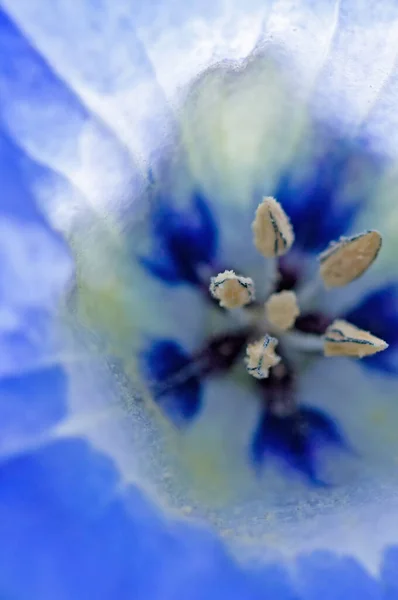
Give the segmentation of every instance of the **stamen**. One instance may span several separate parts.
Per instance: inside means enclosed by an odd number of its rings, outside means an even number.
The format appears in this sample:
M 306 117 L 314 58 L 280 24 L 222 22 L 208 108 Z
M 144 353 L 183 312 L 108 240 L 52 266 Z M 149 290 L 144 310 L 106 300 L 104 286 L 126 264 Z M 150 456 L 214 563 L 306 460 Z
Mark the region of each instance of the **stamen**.
M 229 341 L 210 345 L 205 354 L 206 359 L 202 365 L 203 356 L 197 357 L 196 366 L 204 374 L 227 370 L 234 365 L 242 349 L 255 331 L 276 331 L 283 347 L 284 356 L 283 363 L 289 354 L 296 360 L 302 360 L 297 355 L 306 354 L 307 358 L 303 357 L 303 362 L 307 363 L 308 355 L 322 353 L 326 356 L 350 356 L 358 358 L 371 355 L 386 349 L 388 344 L 370 333 L 362 330 L 343 320 L 336 320 L 330 325 L 330 319 L 317 319 L 311 324 L 311 318 L 318 315 L 308 310 L 312 298 L 317 296 L 319 278 L 296 295 L 291 289 L 282 289 L 271 294 L 265 304 L 265 319 L 261 322 L 263 315 L 257 310 L 235 311 L 234 315 L 244 316 L 241 323 L 246 332 L 237 345 Z M 326 287 L 336 287 L 345 285 L 362 275 L 377 257 L 382 243 L 381 235 L 376 231 L 368 231 L 333 242 L 320 256 L 320 274 Z M 265 197 L 257 209 L 253 224 L 254 242 L 260 253 L 269 258 L 274 258 L 274 268 L 277 264 L 276 257 L 286 254 L 294 242 L 294 234 L 288 217 L 279 203 L 273 197 Z M 229 309 L 239 309 L 254 300 L 254 284 L 251 278 L 245 278 L 230 270 L 211 278 L 210 289 L 211 295 L 219 301 L 220 306 Z M 270 369 L 279 364 L 283 374 L 283 365 L 275 350 L 279 340 L 267 334 L 263 338 L 247 346 L 245 363 L 248 373 L 257 379 L 264 380 L 270 376 Z M 273 371 L 271 376 L 278 380 L 277 373 Z M 304 316 L 297 319 L 302 311 Z M 327 326 L 326 333 L 321 335 Z M 272 284 L 277 285 L 276 279 Z
M 264 379 L 268 377 L 270 368 L 273 367 L 279 363 L 281 359 L 275 352 L 275 348 L 278 343 L 277 339 L 267 335 L 262 339 L 249 345 L 246 350 L 247 354 L 246 363 L 248 372 L 254 377 L 258 379 Z
M 250 303 L 254 299 L 255 295 L 254 284 L 251 278 L 247 278 L 236 275 L 234 271 L 225 271 L 212 278 L 209 289 L 212 296 L 218 300 L 219 300 L 220 306 L 229 309 L 235 309 Z
M 294 241 L 294 234 L 288 217 L 279 203 L 272 197 L 265 197 L 257 209 L 255 219 L 252 225 L 254 236 L 254 242 L 257 249 L 262 255 L 268 258 L 284 255 L 288 252 Z
M 369 268 L 376 258 L 380 250 L 382 243 L 381 235 L 376 231 L 367 231 L 348 238 L 341 237 L 339 241 L 331 243 L 327 249 L 319 256 L 320 265 L 320 273 L 324 282 L 326 287 L 338 287 L 343 286 L 358 278 Z
M 267 321 L 279 329 L 284 330 L 290 329 L 294 324 L 297 317 L 300 313 L 297 303 L 296 293 L 286 290 L 281 292 L 272 294 L 265 304 L 266 316 Z
M 389 346 L 386 342 L 374 336 L 368 332 L 364 331 L 349 323 L 343 320 L 335 320 L 326 331 L 324 341 L 324 350 L 325 356 L 350 356 L 358 358 L 371 355 L 384 350 Z

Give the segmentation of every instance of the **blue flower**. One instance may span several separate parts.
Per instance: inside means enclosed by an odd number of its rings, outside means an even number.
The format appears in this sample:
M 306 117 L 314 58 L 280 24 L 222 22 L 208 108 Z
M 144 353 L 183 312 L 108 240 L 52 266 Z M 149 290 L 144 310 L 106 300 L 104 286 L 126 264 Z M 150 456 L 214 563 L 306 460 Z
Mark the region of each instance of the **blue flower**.
M 14 457 L 2 466 L 0 504 L 2 517 L 0 525 L 3 540 L 7 540 L 0 553 L 2 591 L 5 596 L 15 596 L 19 598 L 70 598 L 83 599 L 91 596 L 100 599 L 142 597 L 186 597 L 186 582 L 180 578 L 181 568 L 186 571 L 193 598 L 214 597 L 226 594 L 233 598 L 239 598 L 246 592 L 253 598 L 259 597 L 249 579 L 227 555 L 221 544 L 211 536 L 189 525 L 174 523 L 171 527 L 135 486 L 128 486 L 121 490 L 119 477 L 111 461 L 91 448 L 83 439 L 70 437 L 64 440 L 53 441 L 32 453 Z
M 397 187 L 394 177 L 396 72 L 393 40 L 398 12 L 395 4 L 305 2 L 296 6 L 252 0 L 227 6 L 217 1 L 136 3 L 125 0 L 72 3 L 61 0 L 6 0 L 0 12 L 0 481 L 0 595 L 5 598 L 66 600 L 151 598 L 306 600 L 352 598 L 391 600 L 398 597 L 398 549 L 393 529 L 396 464 L 396 326 L 397 318 L 394 205 Z M 385 237 L 378 270 L 370 271 L 365 282 L 331 294 L 329 302 L 311 286 L 316 254 L 331 242 L 360 228 L 378 227 Z M 292 336 L 280 339 L 281 365 L 273 365 L 269 379 L 250 380 L 242 362 L 247 345 L 256 340 L 261 306 L 271 291 L 295 290 L 304 303 Z M 276 195 L 290 217 L 297 238 L 290 255 L 269 265 L 255 252 L 250 228 L 255 208 L 266 193 Z M 355 362 L 319 357 L 319 338 L 337 316 L 389 342 L 389 351 Z M 258 301 L 231 321 L 208 293 L 209 278 L 231 268 L 256 280 Z M 212 523 L 214 531 L 185 517 L 191 513 Z M 237 560 L 220 534 L 238 551 Z M 154 401 L 167 419 L 152 410 Z M 165 506 L 183 511 L 174 517 Z

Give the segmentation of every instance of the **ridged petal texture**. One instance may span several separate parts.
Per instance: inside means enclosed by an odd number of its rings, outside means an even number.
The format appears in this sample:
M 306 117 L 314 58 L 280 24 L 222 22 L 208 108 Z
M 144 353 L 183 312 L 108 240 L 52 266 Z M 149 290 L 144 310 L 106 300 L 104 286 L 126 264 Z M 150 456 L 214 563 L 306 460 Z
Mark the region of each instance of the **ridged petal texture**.
M 173 0 L 2 0 L 0 14 L 0 597 L 9 600 L 258 599 L 293 600 L 340 599 L 395 600 L 398 596 L 398 555 L 396 523 L 397 323 L 397 101 L 398 6 L 394 1 L 350 0 Z M 287 272 L 307 283 L 317 255 L 334 239 L 372 228 L 383 234 L 383 252 L 367 277 L 319 302 L 318 309 L 331 320 L 338 317 L 388 342 L 389 350 L 357 363 L 317 361 L 293 379 L 298 411 L 288 415 L 271 413 L 263 403 L 291 392 L 291 384 L 265 391 L 234 367 L 248 337 L 242 323 L 232 327 L 206 294 L 204 282 L 230 268 L 256 281 L 256 297 L 265 296 L 273 270 L 255 250 L 251 230 L 254 211 L 263 196 L 274 195 L 288 214 L 296 236 Z

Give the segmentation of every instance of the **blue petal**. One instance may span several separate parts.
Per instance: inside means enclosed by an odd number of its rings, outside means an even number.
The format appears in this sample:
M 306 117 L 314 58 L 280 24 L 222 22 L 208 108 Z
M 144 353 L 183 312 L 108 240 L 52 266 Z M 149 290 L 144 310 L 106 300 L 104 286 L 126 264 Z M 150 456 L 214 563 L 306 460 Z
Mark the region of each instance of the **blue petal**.
M 254 587 L 248 576 L 235 564 L 215 536 L 187 524 L 166 522 L 135 487 L 124 488 L 112 462 L 80 439 L 70 438 L 50 444 L 32 454 L 17 457 L 2 464 L 0 470 L 0 587 L 3 598 L 54 600 L 129 600 L 136 598 L 186 600 L 215 600 L 219 598 L 259 600 L 262 596 L 253 592 Z
M 68 153 L 72 148 L 77 157 L 79 152 L 75 135 L 89 116 L 88 112 L 71 90 L 53 73 L 49 65 L 28 41 L 4 12 L 0 10 L 0 113 L 3 124 L 12 133 L 23 134 L 17 138 L 27 136 L 27 142 L 32 146 L 32 132 L 36 133 L 38 143 L 43 142 L 45 136 L 52 150 L 62 154 L 64 160 L 68 158 Z M 69 118 L 69 137 L 66 136 L 64 120 L 66 114 Z M 52 136 L 46 136 L 48 127 L 52 128 Z M 18 121 L 13 110 L 20 114 Z
M 194 418 L 200 409 L 202 400 L 202 388 L 200 378 L 193 374 L 188 374 L 180 379 L 176 376 L 192 365 L 191 358 L 182 348 L 179 344 L 172 340 L 156 340 L 150 345 L 149 349 L 142 354 L 142 363 L 144 375 L 155 400 L 176 424 L 189 422 Z
M 216 224 L 207 202 L 201 194 L 195 193 L 191 199 L 191 210 L 185 213 L 176 209 L 168 198 L 160 197 L 155 200 L 152 218 L 152 233 L 154 240 L 154 248 L 151 256 L 141 258 L 141 262 L 149 271 L 153 275 L 170 284 L 187 283 L 197 285 L 201 284 L 199 269 L 204 265 L 211 265 L 216 255 L 218 237 Z
M 134 564 L 137 589 L 141 591 L 144 576 L 139 577 L 139 569 L 144 567 L 144 561 L 138 557 L 144 551 L 145 539 L 134 537 L 134 525 L 122 503 L 115 495 L 117 478 L 110 462 L 91 451 L 81 440 L 66 440 L 47 447 L 30 456 L 22 456 L 3 466 L 0 472 L 1 483 L 0 500 L 0 534 L 3 541 L 0 551 L 0 586 L 4 595 L 21 599 L 28 598 L 99 598 L 125 598 L 132 578 L 132 568 Z M 147 519 L 143 526 L 148 532 L 155 523 L 147 511 L 143 511 L 138 498 L 135 504 L 137 515 Z
M 0 379 L 0 453 L 14 450 L 21 444 L 43 432 L 48 428 L 58 422 L 66 415 L 67 403 L 67 385 L 66 376 L 61 366 L 53 366 L 31 373 L 14 377 L 7 377 Z
M 298 589 L 299 597 L 303 600 L 346 600 L 357 598 L 363 600 L 382 600 L 379 584 L 357 561 L 350 557 L 337 557 L 329 552 L 317 551 L 298 560 Z
M 348 312 L 344 317 L 348 321 L 361 328 L 368 331 L 387 342 L 390 347 L 385 351 L 370 357 L 366 357 L 361 361 L 361 365 L 374 369 L 380 370 L 386 373 L 397 374 L 398 370 L 398 364 L 392 360 L 393 351 L 398 349 L 398 286 L 395 282 L 382 287 L 367 295 L 360 304 Z
M 166 522 L 136 487 L 123 487 L 112 462 L 80 439 L 69 438 L 38 449 L 34 453 L 13 458 L 0 466 L 0 588 L 5 598 L 53 600 L 86 600 L 91 597 L 100 600 L 142 598 L 184 600 L 217 600 L 224 597 L 233 600 L 260 600 L 266 597 L 288 600 L 337 600 L 355 598 L 366 600 L 395 600 L 398 580 L 396 567 L 397 549 L 386 551 L 380 583 L 352 558 L 341 558 L 329 552 L 315 552 L 299 559 L 295 569 L 286 570 L 283 565 L 263 565 L 243 571 L 231 558 L 214 535 L 187 523 Z
M 35 168 L 34 163 L 20 150 L 0 128 L 0 186 L 3 194 L 0 212 L 0 251 L 2 262 L 0 277 L 0 300 L 2 307 L 0 322 L 0 373 L 8 374 L 32 367 L 48 349 L 46 343 L 47 330 L 52 312 L 56 307 L 65 285 L 72 272 L 70 257 L 63 242 L 57 234 L 51 230 L 36 205 L 26 170 Z
M 281 177 L 275 193 L 276 198 L 280 201 L 290 218 L 295 232 L 295 243 L 298 248 L 310 252 L 317 252 L 323 250 L 331 240 L 336 240 L 350 229 L 357 215 L 365 200 L 362 196 L 350 198 L 350 202 L 340 200 L 343 186 L 347 181 L 349 165 L 355 159 L 358 163 L 362 157 L 355 154 L 358 150 L 345 145 L 339 141 L 329 143 L 320 157 L 314 157 L 309 174 L 304 178 L 298 178 L 294 176 L 294 172 L 286 171 Z
M 112 203 L 113 210 L 117 209 L 126 196 L 126 190 L 137 192 L 143 188 L 143 178 L 132 155 L 126 147 L 77 94 L 74 88 L 66 83 L 52 65 L 13 22 L 4 11 L 0 9 L 0 121 L 3 128 L 30 157 L 60 173 L 82 190 L 96 208 L 103 203 Z
M 1 212 L 23 220 L 34 220 L 38 222 L 44 223 L 44 219 L 40 214 L 36 206 L 29 187 L 29 183 L 23 175 L 23 166 L 28 162 L 28 158 L 23 154 L 6 134 L 0 128 L 0 186 L 2 191 L 1 208 Z
M 398 600 L 398 547 L 392 547 L 385 552 L 381 569 L 381 577 L 383 588 L 383 600 Z
M 299 600 L 295 589 L 292 583 L 290 575 L 287 569 L 281 564 L 266 564 L 260 569 L 254 570 L 251 574 L 257 585 L 262 591 L 264 600 L 270 598 L 277 600 Z
M 332 419 L 317 409 L 304 407 L 294 414 L 282 417 L 277 416 L 267 411 L 263 416 L 252 440 L 251 452 L 252 460 L 256 466 L 260 467 L 266 454 L 270 453 L 279 457 L 288 465 L 302 474 L 312 483 L 319 485 L 324 485 L 317 472 L 316 455 L 317 448 L 324 444 L 343 446 L 345 441 Z
M 29 1 L 19 0 L 7 5 L 7 11 L 51 67 L 69 87 L 80 95 L 85 105 L 90 106 L 110 125 L 118 137 L 124 140 L 133 151 L 147 158 L 149 153 L 153 155 L 154 146 L 164 147 L 169 122 L 173 122 L 174 116 L 162 87 L 157 78 L 159 74 L 158 67 L 154 66 L 152 53 L 147 52 L 142 31 L 138 31 L 142 10 L 132 11 L 128 2 L 86 2 L 73 6 L 62 0 L 55 4 L 50 0 Z M 163 84 L 163 77 L 158 78 Z

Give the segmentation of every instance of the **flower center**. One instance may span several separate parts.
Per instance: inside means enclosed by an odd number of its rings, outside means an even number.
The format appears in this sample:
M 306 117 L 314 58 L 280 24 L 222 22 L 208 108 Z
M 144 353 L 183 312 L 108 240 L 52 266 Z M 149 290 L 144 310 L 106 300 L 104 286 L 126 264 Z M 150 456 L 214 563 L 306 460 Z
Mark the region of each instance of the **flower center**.
M 320 356 L 344 356 L 358 359 L 384 350 L 388 347 L 384 341 L 342 319 L 333 320 L 314 309 L 316 297 L 321 288 L 342 287 L 359 277 L 368 269 L 376 258 L 381 246 L 381 235 L 375 231 L 368 231 L 331 243 L 319 257 L 319 270 L 316 279 L 302 285 L 301 266 L 293 266 L 286 256 L 294 242 L 294 231 L 281 205 L 273 198 L 265 198 L 256 211 L 252 228 L 255 246 L 265 259 L 273 262 L 272 279 L 266 287 L 269 295 L 256 298 L 255 282 L 244 274 L 238 274 L 233 270 L 226 270 L 214 276 L 204 267 L 197 274 L 200 289 L 220 310 L 225 312 L 232 324 L 225 333 L 212 335 L 198 351 L 188 354 L 176 341 L 164 339 L 154 343 L 144 357 L 144 368 L 149 365 L 148 376 L 151 394 L 176 425 L 186 425 L 197 415 L 202 405 L 205 391 L 205 381 L 231 373 L 233 379 L 240 385 L 246 381 L 258 390 L 256 395 L 261 399 L 261 418 L 250 445 L 251 464 L 260 466 L 266 450 L 285 456 L 290 464 L 315 484 L 324 484 L 317 475 L 314 457 L 314 440 L 321 439 L 340 447 L 344 446 L 343 437 L 331 419 L 318 409 L 302 405 L 299 400 L 296 385 L 297 375 Z
M 268 259 L 276 262 L 277 277 L 273 283 L 273 290 L 268 298 L 255 301 L 255 284 L 251 278 L 238 275 L 232 270 L 226 270 L 211 279 L 209 287 L 211 298 L 237 322 L 237 329 L 233 332 L 211 337 L 207 344 L 170 378 L 153 392 L 159 398 L 175 386 L 193 379 L 197 381 L 205 377 L 226 372 L 244 363 L 248 374 L 256 379 L 268 417 L 295 419 L 290 425 L 295 429 L 300 415 L 295 393 L 295 375 L 298 364 L 309 361 L 314 356 L 346 356 L 361 358 L 386 349 L 387 345 L 384 341 L 342 320 L 333 320 L 318 312 L 306 312 L 300 305 L 300 301 L 295 292 L 300 281 L 300 273 L 289 265 L 284 258 L 294 241 L 294 234 L 288 218 L 280 204 L 274 198 L 265 198 L 257 210 L 253 224 L 254 242 L 258 250 Z M 341 287 L 361 276 L 374 261 L 381 247 L 381 235 L 374 231 L 368 231 L 330 244 L 320 256 L 320 277 L 326 287 Z M 319 288 L 319 282 L 312 282 L 301 296 L 304 306 L 308 295 Z
M 336 320 L 331 324 L 321 315 L 308 313 L 301 314 L 302 310 L 299 305 L 299 301 L 293 289 L 297 281 L 297 276 L 285 267 L 281 277 L 277 279 L 276 288 L 266 301 L 262 312 L 257 310 L 256 315 L 257 323 L 252 325 L 253 330 L 264 331 L 265 335 L 246 346 L 246 367 L 249 374 L 257 379 L 269 379 L 271 369 L 278 367 L 281 372 L 288 371 L 288 367 L 283 365 L 282 357 L 275 352 L 280 340 L 287 356 L 297 351 L 322 352 L 327 356 L 351 356 L 357 358 L 374 354 L 387 348 L 387 344 L 382 340 L 342 320 Z M 377 256 L 381 246 L 381 235 L 375 231 L 367 231 L 360 234 L 331 243 L 319 258 L 320 266 L 319 275 L 326 287 L 341 287 L 360 277 L 369 267 Z M 289 220 L 281 205 L 273 198 L 267 197 L 258 207 L 253 224 L 254 242 L 259 252 L 266 258 L 274 260 L 288 252 L 294 242 L 294 233 Z M 210 293 L 219 302 L 220 306 L 232 312 L 236 309 L 241 310 L 252 302 L 255 296 L 254 282 L 249 278 L 238 275 L 233 271 L 225 271 L 211 278 Z M 310 290 L 317 290 L 317 285 L 310 284 Z M 290 289 L 284 289 L 285 281 Z M 309 295 L 304 291 L 304 299 Z

